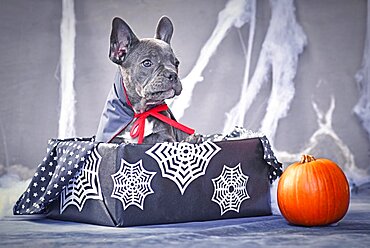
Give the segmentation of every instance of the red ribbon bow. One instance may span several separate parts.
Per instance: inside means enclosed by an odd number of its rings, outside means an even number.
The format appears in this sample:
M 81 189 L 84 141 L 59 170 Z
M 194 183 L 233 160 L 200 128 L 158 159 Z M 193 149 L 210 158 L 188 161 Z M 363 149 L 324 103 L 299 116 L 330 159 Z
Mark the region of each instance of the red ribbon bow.
M 172 119 L 160 113 L 161 112 L 166 111 L 168 110 L 168 106 L 166 104 L 162 104 L 142 113 L 135 113 L 134 117 L 136 118 L 136 119 L 130 131 L 130 135 L 133 139 L 138 137 L 138 144 L 142 144 L 144 138 L 145 122 L 145 121 L 148 116 L 152 116 L 162 121 L 163 122 L 168 124 L 188 134 L 192 134 L 196 131 L 184 125 L 183 125 Z

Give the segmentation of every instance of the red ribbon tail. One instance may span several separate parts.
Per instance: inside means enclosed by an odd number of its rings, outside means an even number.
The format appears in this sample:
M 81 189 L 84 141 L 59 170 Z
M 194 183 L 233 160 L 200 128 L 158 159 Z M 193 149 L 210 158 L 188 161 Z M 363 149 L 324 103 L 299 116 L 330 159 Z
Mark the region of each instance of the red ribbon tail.
M 138 144 L 142 144 L 144 136 L 145 126 L 145 121 L 146 117 L 140 116 L 142 117 L 138 117 L 136 121 L 134 123 L 130 131 L 130 136 L 133 138 L 137 138 L 138 136 Z
M 140 127 L 138 128 L 140 128 L 138 140 L 138 144 L 142 144 L 143 143 L 145 128 L 145 118 L 142 118 Z
M 194 134 L 195 130 L 184 125 L 170 118 L 159 113 L 151 113 L 151 115 L 175 128 L 180 130 L 188 134 Z

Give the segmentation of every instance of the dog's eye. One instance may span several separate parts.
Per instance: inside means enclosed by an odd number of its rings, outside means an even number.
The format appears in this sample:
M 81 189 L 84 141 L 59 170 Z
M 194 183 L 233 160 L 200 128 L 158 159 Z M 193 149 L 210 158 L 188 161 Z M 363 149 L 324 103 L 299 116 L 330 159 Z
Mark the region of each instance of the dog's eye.
M 148 60 L 143 61 L 142 64 L 144 67 L 148 67 L 152 66 L 153 62 L 152 64 L 152 61 L 151 61 L 147 59 Z
M 177 59 L 175 62 L 175 66 L 178 67 L 180 63 Z

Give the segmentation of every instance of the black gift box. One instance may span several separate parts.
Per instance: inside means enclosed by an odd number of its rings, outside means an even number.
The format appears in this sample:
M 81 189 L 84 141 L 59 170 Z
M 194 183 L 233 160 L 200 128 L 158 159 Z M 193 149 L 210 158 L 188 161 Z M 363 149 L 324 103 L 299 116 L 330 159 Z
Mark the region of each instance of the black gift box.
M 67 185 L 60 196 L 48 206 L 46 211 L 49 218 L 111 226 L 129 226 L 212 220 L 253 216 L 271 215 L 270 198 L 270 182 L 279 168 L 275 168 L 271 161 L 277 162 L 272 153 L 266 154 L 269 147 L 267 139 L 257 138 L 250 139 L 214 142 L 205 142 L 200 144 L 178 143 L 160 143 L 153 145 L 124 144 L 120 145 L 103 143 L 98 144 L 90 159 L 76 178 L 81 178 Z
M 49 141 L 45 158 L 39 165 L 27 189 L 21 196 L 15 205 L 13 211 L 15 215 L 30 214 L 46 214 L 49 218 L 110 226 L 129 226 L 212 220 L 253 216 L 270 215 L 270 183 L 281 174 L 281 164 L 276 160 L 266 137 L 233 140 L 226 140 L 217 142 L 207 141 L 197 144 L 191 144 L 186 142 L 146 144 L 116 144 L 95 142 L 91 139 L 78 138 L 62 140 L 54 139 Z

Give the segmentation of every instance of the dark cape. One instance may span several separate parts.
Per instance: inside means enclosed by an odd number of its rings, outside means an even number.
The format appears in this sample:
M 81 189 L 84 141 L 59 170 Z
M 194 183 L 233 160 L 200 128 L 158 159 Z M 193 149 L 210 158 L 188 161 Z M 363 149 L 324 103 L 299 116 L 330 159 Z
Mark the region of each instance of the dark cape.
M 109 142 L 130 124 L 134 117 L 134 112 L 131 106 L 126 97 L 121 74 L 117 71 L 114 81 L 114 83 L 108 95 L 107 100 L 102 113 L 98 129 L 96 135 L 95 141 L 100 142 Z

